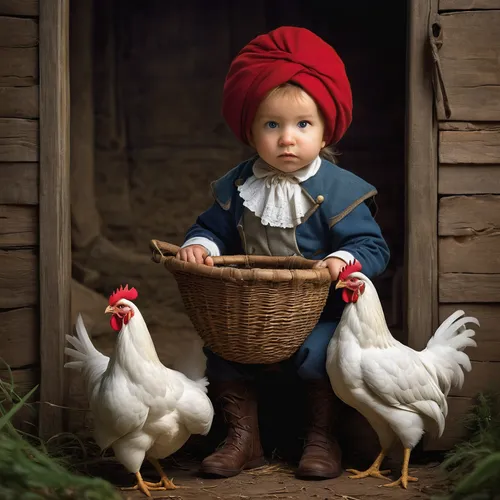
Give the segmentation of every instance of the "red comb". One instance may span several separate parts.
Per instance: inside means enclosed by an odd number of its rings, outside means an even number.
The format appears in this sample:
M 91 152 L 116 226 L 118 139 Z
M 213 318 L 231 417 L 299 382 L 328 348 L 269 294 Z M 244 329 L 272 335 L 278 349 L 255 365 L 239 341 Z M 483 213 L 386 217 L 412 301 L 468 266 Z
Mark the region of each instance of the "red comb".
M 138 297 L 138 291 L 133 287 L 129 289 L 128 284 L 124 286 L 126 287 L 121 286 L 112 294 L 110 295 L 109 300 L 109 305 L 112 306 L 117 303 L 120 299 L 134 300 Z
M 362 267 L 361 263 L 359 261 L 355 260 L 353 262 L 349 262 L 345 267 L 344 266 L 339 274 L 338 280 L 344 280 L 353 273 L 361 271 Z

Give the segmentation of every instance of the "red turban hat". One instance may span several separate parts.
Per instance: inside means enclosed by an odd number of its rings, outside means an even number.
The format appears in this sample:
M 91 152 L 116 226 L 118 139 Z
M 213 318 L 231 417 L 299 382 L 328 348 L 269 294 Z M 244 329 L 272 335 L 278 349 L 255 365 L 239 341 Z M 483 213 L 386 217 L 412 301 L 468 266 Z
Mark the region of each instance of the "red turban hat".
M 344 64 L 334 49 L 321 38 L 305 28 L 285 26 L 256 37 L 243 48 L 232 62 L 224 83 L 222 113 L 227 123 L 236 136 L 248 144 L 251 127 L 259 104 L 270 90 L 289 81 L 299 85 L 315 100 L 325 120 L 325 140 L 327 145 L 339 141 L 351 123 L 352 113 L 352 95 Z

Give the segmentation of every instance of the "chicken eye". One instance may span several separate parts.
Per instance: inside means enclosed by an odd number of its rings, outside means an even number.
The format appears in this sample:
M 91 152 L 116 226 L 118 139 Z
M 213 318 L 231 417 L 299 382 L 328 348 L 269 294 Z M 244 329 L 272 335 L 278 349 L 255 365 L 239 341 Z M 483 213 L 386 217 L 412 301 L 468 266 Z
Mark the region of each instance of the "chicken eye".
M 124 305 L 123 304 L 120 304 L 117 306 L 119 309 L 123 309 L 124 307 Z

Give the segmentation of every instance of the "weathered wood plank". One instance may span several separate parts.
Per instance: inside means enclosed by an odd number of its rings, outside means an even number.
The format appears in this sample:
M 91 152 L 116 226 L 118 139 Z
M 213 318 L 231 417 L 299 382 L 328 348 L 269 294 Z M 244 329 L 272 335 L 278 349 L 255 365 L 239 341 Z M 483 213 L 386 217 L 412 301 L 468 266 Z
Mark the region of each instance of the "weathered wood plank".
M 453 236 L 439 238 L 439 271 L 442 273 L 472 273 L 495 274 L 500 273 L 500 231 L 497 230 L 496 234 L 480 234 L 472 236 L 453 237 Z
M 498 382 L 500 379 L 500 362 L 489 362 L 471 361 L 472 367 L 471 372 L 465 374 L 465 378 L 463 386 L 461 390 L 455 389 L 449 392 L 451 396 L 472 397 L 476 397 L 478 393 L 493 390 L 498 390 Z
M 38 303 L 38 259 L 33 250 L 0 250 L 0 282 L 2 285 L 0 288 L 0 309 L 10 309 L 20 307 L 32 306 Z
M 38 244 L 38 211 L 36 206 L 22 205 L 18 206 L 14 205 L 0 205 L 0 248 L 18 247 L 27 246 L 34 246 Z
M 457 303 L 478 302 L 491 303 L 500 302 L 500 274 L 476 274 L 454 273 L 439 273 L 439 301 L 445 303 Z
M 475 122 L 453 121 L 442 121 L 438 123 L 439 130 L 448 131 L 481 131 L 496 132 L 500 132 L 500 123 L 494 122 Z
M 15 391 L 18 396 L 23 396 L 36 386 L 39 382 L 39 370 L 37 366 L 32 366 L 27 368 L 12 370 L 0 370 L 0 380 L 8 386 L 13 386 Z M 30 405 L 37 400 L 38 391 L 35 392 L 25 406 L 16 413 L 12 421 L 13 425 L 17 428 L 23 431 L 31 434 L 35 434 L 38 415 L 38 405 Z M 9 409 L 9 404 L 5 404 L 6 408 Z
M 39 124 L 37 120 L 32 120 L 9 118 L 0 118 L 0 162 L 34 162 L 38 161 L 39 131 Z
M 21 308 L 4 311 L 0 311 L 0 342 L 2 357 L 5 363 L 12 368 L 17 368 L 39 363 L 39 330 L 37 309 L 32 307 L 25 307 Z
M 466 433 L 466 429 L 463 424 L 463 419 L 468 412 L 473 406 L 475 401 L 474 398 L 453 396 L 449 396 L 448 399 L 448 415 L 446 419 L 444 434 L 439 438 L 428 438 L 427 440 L 428 444 L 426 448 L 436 450 L 449 450 L 458 442 L 463 438 Z
M 433 104 L 432 69 L 427 50 L 429 11 L 432 16 L 437 10 L 437 2 L 432 0 L 411 0 L 408 5 L 410 16 L 408 56 L 409 62 L 407 132 L 407 184 L 408 188 L 406 198 L 407 235 L 405 248 L 408 271 L 404 300 L 406 304 L 418 303 L 419 307 L 404 307 L 405 315 L 404 322 L 407 328 L 409 346 L 418 349 L 423 348 L 437 323 L 437 195 L 437 162 L 436 158 L 437 142 L 437 131 L 435 126 Z
M 439 11 L 475 10 L 489 10 L 500 9 L 500 0 L 440 0 L 439 5 Z
M 467 316 L 472 316 L 477 318 L 480 323 L 480 327 L 473 327 L 476 333 L 475 338 L 478 347 L 466 349 L 471 360 L 478 361 L 500 361 L 500 332 L 499 328 L 500 322 L 500 304 L 484 304 L 460 303 L 458 304 L 441 304 L 439 308 L 439 316 L 440 322 L 444 321 L 447 317 L 458 309 L 464 310 Z
M 34 47 L 22 48 L 8 48 L 0 47 L 0 86 L 31 86 L 37 84 L 38 80 L 38 48 Z
M 33 205 L 38 204 L 38 193 L 39 163 L 0 163 L 0 204 Z
M 38 24 L 34 19 L 10 17 L 0 16 L 0 47 L 35 47 L 38 43 Z
M 5 15 L 14 15 L 38 17 L 38 10 L 39 9 L 38 0 L 0 0 L 0 14 Z
M 498 164 L 500 157 L 500 131 L 490 130 L 484 131 L 440 131 L 439 136 L 439 162 L 445 164 Z
M 5 118 L 29 118 L 31 119 L 38 118 L 39 114 L 39 109 L 38 96 L 39 88 L 36 86 L 22 87 L 0 87 L 0 117 Z
M 495 233 L 500 233 L 500 196 L 490 195 L 482 196 L 451 196 L 441 198 L 439 204 L 438 227 L 438 234 L 441 236 L 468 236 L 481 235 Z
M 451 108 L 451 116 L 452 120 L 500 121 L 500 72 L 497 67 L 500 56 L 500 10 L 496 11 L 480 11 L 448 13 L 440 16 L 440 22 L 443 33 L 443 44 L 439 52 L 443 71 L 443 77 Z M 439 119 L 444 119 L 441 105 L 438 109 Z
M 493 193 L 500 194 L 500 164 L 484 166 L 482 165 L 462 165 L 458 166 L 444 165 L 440 165 L 439 170 L 438 190 L 439 194 L 474 194 Z
M 69 138 L 69 71 L 68 56 L 69 34 L 69 0 L 56 0 L 40 3 L 40 142 L 42 146 L 40 153 L 40 328 L 41 388 L 41 399 L 59 405 L 64 404 L 65 395 L 64 384 L 64 354 L 65 336 L 70 330 L 71 298 L 71 234 L 70 211 Z M 40 436 L 47 437 L 63 430 L 63 414 L 61 408 L 44 405 L 40 410 Z

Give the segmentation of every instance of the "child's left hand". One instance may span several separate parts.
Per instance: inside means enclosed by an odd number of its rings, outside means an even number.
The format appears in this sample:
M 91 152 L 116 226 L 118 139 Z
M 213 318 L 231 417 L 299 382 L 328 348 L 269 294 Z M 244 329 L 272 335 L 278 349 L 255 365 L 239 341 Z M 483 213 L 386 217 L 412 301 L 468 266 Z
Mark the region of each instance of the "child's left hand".
M 331 277 L 332 281 L 336 281 L 342 268 L 346 266 L 346 262 L 336 257 L 330 257 L 326 259 L 319 261 L 313 265 L 314 268 L 321 268 L 328 267 Z

